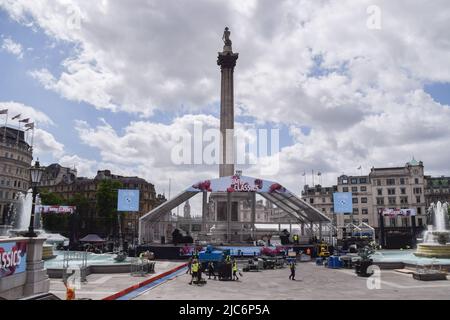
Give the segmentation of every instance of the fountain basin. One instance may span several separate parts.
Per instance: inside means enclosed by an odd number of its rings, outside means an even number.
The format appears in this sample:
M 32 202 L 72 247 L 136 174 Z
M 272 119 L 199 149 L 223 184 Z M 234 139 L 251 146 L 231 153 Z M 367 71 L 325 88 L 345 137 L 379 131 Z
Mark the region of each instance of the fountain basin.
M 423 244 L 418 244 L 417 251 L 413 254 L 419 257 L 433 258 L 437 258 L 450 259 L 450 244 L 438 244 L 430 243 L 432 244 L 422 243 Z

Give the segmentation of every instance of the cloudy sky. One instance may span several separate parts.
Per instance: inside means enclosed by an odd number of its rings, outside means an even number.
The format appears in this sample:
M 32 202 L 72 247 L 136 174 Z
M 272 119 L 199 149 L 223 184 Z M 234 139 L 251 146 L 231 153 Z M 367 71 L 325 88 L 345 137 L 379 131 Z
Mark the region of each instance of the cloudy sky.
M 38 123 L 35 139 L 36 155 L 45 163 L 58 162 L 67 166 L 77 166 L 80 175 L 93 176 L 98 169 L 109 169 L 120 174 L 141 176 L 156 184 L 158 192 L 168 192 L 168 181 L 172 178 L 172 194 L 197 180 L 217 175 L 217 167 L 204 165 L 176 166 L 171 162 L 172 135 L 192 132 L 193 123 L 201 124 L 206 128 L 218 128 L 220 72 L 216 62 L 224 27 L 229 26 L 232 32 L 233 50 L 241 53 L 235 73 L 237 126 L 244 135 L 246 129 L 276 128 L 281 131 L 280 170 L 275 177 L 263 177 L 279 181 L 295 192 L 299 193 L 304 184 L 303 171 L 309 174 L 307 183 L 311 184 L 311 170 L 322 171 L 322 184 L 333 184 L 339 174 L 359 174 L 359 165 L 367 173 L 372 166 L 403 165 L 413 157 L 424 162 L 427 174 L 449 175 L 450 151 L 450 8 L 447 0 L 343 1 L 309 0 L 197 0 L 193 1 L 157 0 L 0 0 L 0 108 L 31 117 Z M 247 167 L 243 174 L 259 175 L 258 167 Z

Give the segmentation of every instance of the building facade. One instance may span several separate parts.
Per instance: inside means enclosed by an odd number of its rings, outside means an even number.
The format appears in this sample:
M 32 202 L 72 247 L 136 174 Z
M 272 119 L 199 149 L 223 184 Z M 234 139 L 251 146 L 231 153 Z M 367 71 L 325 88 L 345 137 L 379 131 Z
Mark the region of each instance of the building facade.
M 426 205 L 424 192 L 425 188 L 424 168 L 423 163 L 414 159 L 403 167 L 381 168 L 372 168 L 369 176 L 372 184 L 372 197 L 373 205 L 372 209 L 374 214 L 378 215 L 381 210 L 388 209 L 414 209 L 416 212 L 416 225 L 421 227 L 427 224 Z M 398 217 L 396 218 L 384 217 L 384 225 L 387 227 L 411 227 L 411 217 Z
M 139 212 L 135 213 L 118 213 L 123 215 L 123 220 L 122 231 L 126 239 L 133 240 L 137 235 L 137 228 L 139 218 L 161 204 L 166 200 L 164 196 L 156 194 L 154 185 L 139 177 L 126 177 L 112 174 L 110 170 L 99 171 L 93 179 L 81 177 L 76 177 L 76 170 L 62 167 L 58 165 L 51 165 L 46 173 L 48 179 L 44 180 L 42 188 L 49 192 L 59 195 L 63 199 L 67 201 L 71 199 L 75 196 L 81 196 L 89 201 L 89 207 L 84 209 L 88 211 L 80 214 L 91 219 L 99 219 L 96 213 L 97 197 L 97 193 L 101 182 L 107 180 L 120 182 L 123 189 L 132 189 L 140 191 Z M 82 227 L 91 232 L 97 233 L 96 230 L 90 230 L 86 225 L 87 221 L 81 221 Z
M 415 223 L 418 228 L 424 228 L 427 224 L 427 209 L 431 202 L 442 201 L 450 201 L 450 178 L 443 177 L 439 178 L 424 177 L 424 164 L 414 159 L 401 167 L 372 168 L 368 175 L 358 176 L 349 176 L 343 175 L 337 178 L 337 185 L 330 187 L 317 186 L 313 187 L 306 186 L 302 192 L 302 199 L 329 216 L 334 222 L 338 229 L 344 228 L 350 224 L 357 225 L 365 223 L 379 231 L 380 225 L 380 212 L 386 209 L 412 209 L 416 212 Z M 352 192 L 353 212 L 344 214 L 334 214 L 333 192 Z M 406 230 L 412 227 L 413 222 L 411 217 L 383 217 L 384 227 L 388 229 Z
M 70 184 L 74 183 L 77 177 L 77 169 L 73 168 L 62 167 L 61 165 L 57 164 L 52 164 L 46 167 L 41 179 L 40 187 L 47 187 L 57 185 L 63 183 Z
M 335 218 L 334 217 L 333 194 L 338 191 L 338 187 L 335 185 L 331 187 L 324 187 L 320 185 L 316 185 L 315 187 L 309 187 L 307 184 L 302 192 L 302 199 L 308 203 L 313 206 L 331 219 Z
M 343 175 L 338 178 L 337 192 L 352 192 L 352 198 L 353 212 L 349 213 L 336 215 L 337 226 L 345 226 L 351 223 L 355 225 L 360 225 L 362 222 L 374 227 L 378 226 L 378 222 L 377 215 L 373 213 L 372 198 L 372 187 L 369 176 L 349 176 Z
M 16 199 L 19 193 L 26 194 L 30 186 L 30 175 L 29 170 L 32 160 L 32 148 L 25 140 L 25 132 L 10 128 L 1 127 L 0 130 L 0 212 L 0 224 L 5 224 L 9 223 L 9 210 L 10 206 Z
M 438 201 L 442 202 L 446 202 L 450 203 L 450 177 L 434 177 L 426 176 L 425 179 L 425 200 L 427 209 L 433 203 L 437 203 Z

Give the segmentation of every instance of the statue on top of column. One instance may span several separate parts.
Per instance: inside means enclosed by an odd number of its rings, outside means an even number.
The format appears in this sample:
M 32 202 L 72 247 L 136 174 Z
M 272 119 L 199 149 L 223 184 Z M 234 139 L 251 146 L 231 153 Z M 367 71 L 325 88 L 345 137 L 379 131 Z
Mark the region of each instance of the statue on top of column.
M 226 27 L 224 32 L 223 39 L 225 45 L 224 50 L 225 51 L 231 50 L 232 46 L 232 41 L 230 39 L 231 32 L 230 32 L 228 27 Z

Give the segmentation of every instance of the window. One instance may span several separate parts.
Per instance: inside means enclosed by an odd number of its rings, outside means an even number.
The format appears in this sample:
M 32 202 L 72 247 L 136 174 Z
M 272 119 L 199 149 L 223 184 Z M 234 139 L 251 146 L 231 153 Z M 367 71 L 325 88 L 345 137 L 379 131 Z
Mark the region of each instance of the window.
M 314 204 L 314 198 L 310 198 L 310 204 Z
M 349 188 L 347 187 L 343 187 L 343 192 L 349 192 Z
M 395 188 L 391 188 L 389 189 L 388 190 L 388 195 L 395 195 L 396 193 L 396 189 Z
M 360 184 L 366 184 L 367 182 L 367 178 L 360 178 Z
M 358 204 L 358 198 L 352 198 L 352 203 L 354 204 Z
M 400 188 L 401 194 L 406 194 L 406 188 L 401 188 L 401 190 Z
M 390 223 L 391 228 L 392 227 L 396 227 L 396 219 L 395 218 L 391 218 L 389 219 Z
M 422 194 L 422 188 L 414 188 L 414 194 Z
M 408 202 L 408 197 L 400 197 L 400 203 L 403 204 L 407 204 Z
M 390 178 L 392 179 L 387 179 L 386 182 L 387 185 L 395 185 L 395 179 Z
M 357 208 L 353 208 L 353 215 L 359 215 L 359 209 Z
M 369 213 L 368 214 L 368 209 L 367 208 L 363 208 L 362 210 L 362 214 L 364 215 L 368 215 Z
M 418 218 L 418 226 L 421 227 L 423 226 L 423 219 L 422 218 Z
M 377 181 L 377 186 L 381 186 L 381 181 L 379 178 Z
M 407 217 L 402 217 L 402 227 L 408 227 L 409 223 L 409 221 Z
M 362 186 L 361 188 L 361 192 L 366 192 L 367 191 L 367 187 L 366 186 Z
M 362 219 L 362 222 L 368 224 L 369 224 L 369 219 Z
M 358 192 L 358 188 L 356 187 L 352 187 L 352 191 L 353 193 L 357 193 Z
M 419 179 L 417 178 L 415 178 L 415 184 L 419 184 Z
M 422 214 L 422 209 L 423 208 L 419 207 L 417 209 L 417 214 L 420 215 Z
M 358 183 L 358 179 L 354 178 L 351 179 L 351 184 L 357 184 Z
M 381 189 L 377 189 L 377 192 L 379 196 L 383 195 L 383 190 Z
M 384 205 L 384 198 L 377 198 L 377 205 Z
M 326 198 L 322 198 L 322 203 L 325 203 L 326 202 Z
M 421 203 L 421 196 L 416 196 L 416 203 Z
M 363 197 L 362 199 L 361 197 L 361 203 L 367 203 L 368 201 L 367 197 Z
M 396 197 L 389 197 L 388 200 L 388 204 L 391 205 L 395 205 L 396 203 Z
M 405 178 L 400 178 L 400 185 L 405 185 Z

